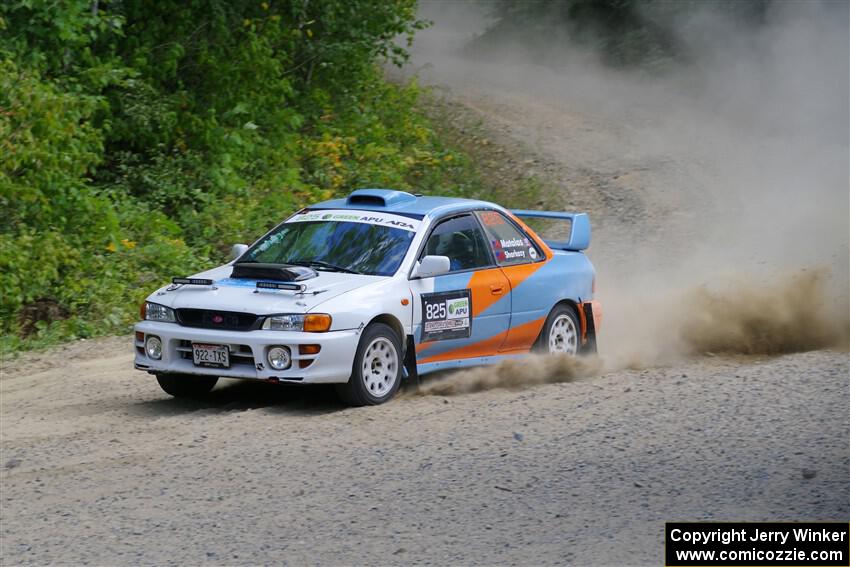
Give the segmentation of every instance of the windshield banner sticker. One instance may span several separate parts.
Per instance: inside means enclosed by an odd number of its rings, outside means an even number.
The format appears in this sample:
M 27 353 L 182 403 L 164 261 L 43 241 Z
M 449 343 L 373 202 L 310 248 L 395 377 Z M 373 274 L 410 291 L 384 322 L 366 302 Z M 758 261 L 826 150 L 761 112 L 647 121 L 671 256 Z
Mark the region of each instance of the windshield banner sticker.
M 419 228 L 422 221 L 403 216 L 369 211 L 343 210 L 315 210 L 296 214 L 286 221 L 287 223 L 324 221 L 337 222 L 351 222 L 369 224 L 401 229 L 416 232 Z
M 471 314 L 472 310 L 470 289 L 438 293 L 422 294 L 422 313 L 423 321 L 421 342 L 466 338 L 471 337 Z

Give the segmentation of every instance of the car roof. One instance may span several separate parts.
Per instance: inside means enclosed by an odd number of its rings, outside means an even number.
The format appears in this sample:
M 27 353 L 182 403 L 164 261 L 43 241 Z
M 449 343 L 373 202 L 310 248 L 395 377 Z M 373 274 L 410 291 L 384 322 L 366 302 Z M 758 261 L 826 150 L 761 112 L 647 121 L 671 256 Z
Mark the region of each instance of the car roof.
M 486 201 L 458 198 L 415 195 L 408 192 L 385 189 L 358 189 L 345 198 L 330 200 L 311 205 L 309 209 L 351 209 L 389 212 L 395 214 L 417 218 L 430 217 L 440 217 L 450 213 L 479 208 L 502 209 L 497 205 Z

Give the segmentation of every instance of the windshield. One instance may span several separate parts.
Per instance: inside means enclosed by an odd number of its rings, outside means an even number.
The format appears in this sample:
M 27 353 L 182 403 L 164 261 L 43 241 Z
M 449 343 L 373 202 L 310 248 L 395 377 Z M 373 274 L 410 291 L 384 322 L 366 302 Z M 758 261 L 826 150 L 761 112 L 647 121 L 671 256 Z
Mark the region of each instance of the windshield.
M 369 275 L 390 276 L 397 271 L 407 251 L 415 233 L 414 231 L 357 222 L 319 221 L 285 223 L 255 244 L 239 261 L 244 262 L 309 265 L 319 270 L 350 272 Z

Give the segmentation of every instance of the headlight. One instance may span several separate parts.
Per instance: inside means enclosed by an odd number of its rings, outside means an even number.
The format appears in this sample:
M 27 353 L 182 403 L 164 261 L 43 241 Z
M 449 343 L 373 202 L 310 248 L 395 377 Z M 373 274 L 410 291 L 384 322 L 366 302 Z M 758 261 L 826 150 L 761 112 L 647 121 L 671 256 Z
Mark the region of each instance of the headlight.
M 146 302 L 144 305 L 144 319 L 148 320 L 164 322 L 176 322 L 174 310 L 168 307 L 156 303 Z
M 157 360 L 161 359 L 162 355 L 162 344 L 160 339 L 156 336 L 150 335 L 147 339 L 145 346 L 147 354 L 151 359 Z
M 325 332 L 329 330 L 332 320 L 331 316 L 326 314 L 283 314 L 268 316 L 263 323 L 262 329 L 267 330 L 293 331 L 316 332 Z
M 290 314 L 292 315 L 280 315 L 270 316 L 266 318 L 261 329 L 268 330 L 293 331 L 303 331 L 304 315 Z
M 291 364 L 291 354 L 289 348 L 285 346 L 276 346 L 269 349 L 267 356 L 267 359 L 271 367 L 276 370 L 286 370 Z

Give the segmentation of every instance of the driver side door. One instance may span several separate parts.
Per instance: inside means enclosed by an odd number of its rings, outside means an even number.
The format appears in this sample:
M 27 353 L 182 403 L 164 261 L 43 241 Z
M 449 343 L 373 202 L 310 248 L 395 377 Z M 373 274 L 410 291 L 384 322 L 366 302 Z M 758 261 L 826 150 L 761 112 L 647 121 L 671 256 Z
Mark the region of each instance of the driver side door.
M 463 213 L 439 221 L 430 232 L 418 257 L 418 262 L 427 255 L 448 256 L 450 265 L 449 272 L 438 276 L 410 279 L 410 286 L 413 299 L 414 336 L 418 365 L 496 355 L 506 338 L 510 320 L 510 282 L 496 263 L 477 217 L 471 213 Z

